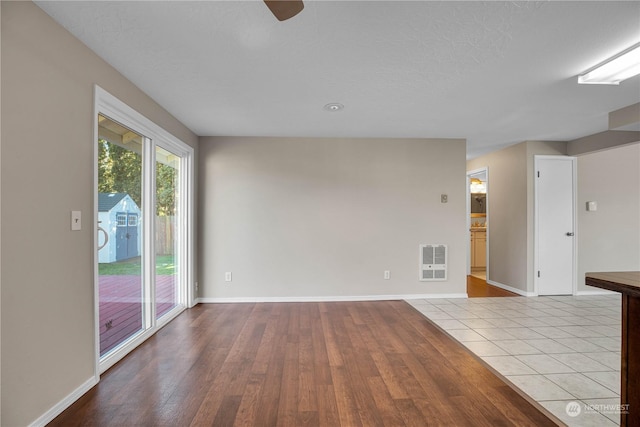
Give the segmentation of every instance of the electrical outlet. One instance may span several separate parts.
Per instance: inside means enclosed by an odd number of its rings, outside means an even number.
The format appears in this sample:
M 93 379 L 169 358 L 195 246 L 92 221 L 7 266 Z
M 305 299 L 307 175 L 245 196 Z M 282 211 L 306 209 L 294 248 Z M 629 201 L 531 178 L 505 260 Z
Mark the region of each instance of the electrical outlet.
M 446 194 L 441 194 L 441 203 L 448 203 L 448 195 Z
M 225 275 L 225 281 L 227 282 L 231 282 L 232 280 L 232 272 L 226 272 Z
M 390 278 L 390 272 L 389 270 L 385 270 L 384 273 L 384 278 L 385 280 L 389 280 Z
M 196 280 L 195 285 L 195 287 L 196 293 L 199 289 L 199 284 Z

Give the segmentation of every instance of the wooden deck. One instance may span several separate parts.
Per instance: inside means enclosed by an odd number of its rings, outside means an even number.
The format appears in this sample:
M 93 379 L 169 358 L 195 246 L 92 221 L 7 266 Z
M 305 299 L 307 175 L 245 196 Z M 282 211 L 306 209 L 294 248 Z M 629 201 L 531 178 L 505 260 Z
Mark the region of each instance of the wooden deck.
M 135 275 L 100 275 L 99 280 L 100 303 L 99 308 L 100 342 L 100 354 L 102 355 L 112 349 L 125 339 L 131 336 L 142 329 L 142 319 L 141 276 Z M 158 275 L 156 279 L 156 303 L 157 317 L 161 316 L 175 306 L 175 275 Z

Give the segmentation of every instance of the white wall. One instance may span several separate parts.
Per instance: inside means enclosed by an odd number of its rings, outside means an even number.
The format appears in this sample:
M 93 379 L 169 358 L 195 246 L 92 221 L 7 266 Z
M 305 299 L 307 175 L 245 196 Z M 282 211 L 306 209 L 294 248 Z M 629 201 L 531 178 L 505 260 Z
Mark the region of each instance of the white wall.
M 584 284 L 585 273 L 599 271 L 640 271 L 640 142 L 630 145 L 584 155 L 578 158 L 578 291 L 600 291 Z M 597 201 L 597 211 L 593 212 L 586 211 L 586 201 Z
M 465 140 L 436 140 L 253 138 L 208 137 L 200 139 L 200 295 L 204 300 L 335 297 L 362 297 L 384 295 L 439 294 L 466 294 L 465 171 Z M 418 282 L 418 248 L 420 243 L 449 244 L 449 279 L 445 282 Z M 225 282 L 223 274 L 228 271 L 233 272 L 233 282 Z M 439 203 L 442 192 L 450 195 L 448 204 Z M 391 280 L 383 280 L 383 270 L 391 270 Z
M 94 205 L 94 189 L 93 90 L 96 83 L 168 131 L 192 146 L 197 147 L 197 137 L 167 112 L 71 35 L 31 2 L 3 2 L 1 8 L 2 161 L 1 166 L 2 232 L 2 298 L 1 363 L 2 417 L 0 424 L 4 426 L 22 426 L 30 424 L 94 378 L 94 337 L 93 258 L 95 229 L 92 220 Z M 73 209 L 83 211 L 84 224 L 81 231 L 70 232 L 70 213 Z

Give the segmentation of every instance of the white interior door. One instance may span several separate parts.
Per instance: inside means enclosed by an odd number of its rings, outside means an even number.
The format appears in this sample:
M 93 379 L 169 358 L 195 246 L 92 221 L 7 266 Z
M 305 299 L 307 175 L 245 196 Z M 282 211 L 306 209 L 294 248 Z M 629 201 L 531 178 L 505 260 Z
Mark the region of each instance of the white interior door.
M 575 287 L 575 171 L 576 162 L 575 158 L 563 156 L 536 156 L 535 160 L 536 168 L 535 188 L 536 196 L 536 240 L 536 282 L 538 295 L 572 295 Z

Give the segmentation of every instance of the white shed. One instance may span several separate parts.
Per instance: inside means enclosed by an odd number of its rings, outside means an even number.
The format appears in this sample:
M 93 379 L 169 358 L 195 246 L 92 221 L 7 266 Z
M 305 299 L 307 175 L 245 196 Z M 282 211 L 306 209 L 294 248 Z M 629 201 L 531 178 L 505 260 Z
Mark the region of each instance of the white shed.
M 127 193 L 98 193 L 98 226 L 103 230 L 99 230 L 98 236 L 99 252 L 99 263 L 110 263 L 140 256 L 141 238 L 141 210 Z

